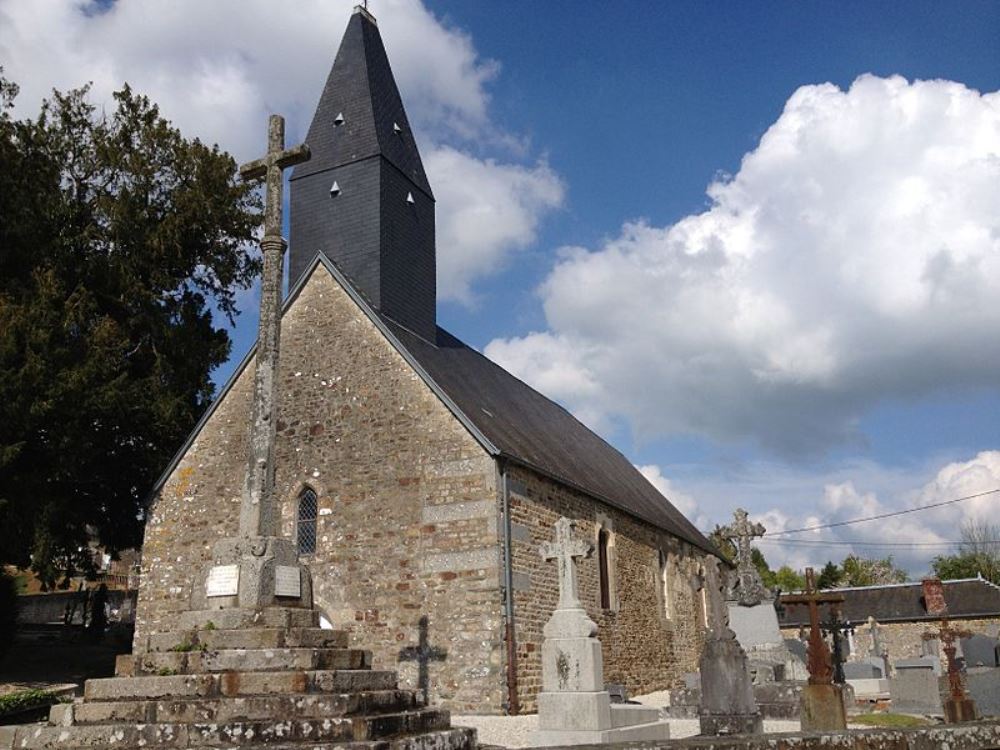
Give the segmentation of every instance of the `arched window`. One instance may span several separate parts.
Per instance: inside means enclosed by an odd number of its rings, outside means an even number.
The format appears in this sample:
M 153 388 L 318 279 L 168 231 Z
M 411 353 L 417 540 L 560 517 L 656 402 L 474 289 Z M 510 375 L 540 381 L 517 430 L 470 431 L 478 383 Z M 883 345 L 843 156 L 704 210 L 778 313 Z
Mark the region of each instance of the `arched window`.
M 306 488 L 299 497 L 297 513 L 296 534 L 297 548 L 300 555 L 314 554 L 316 549 L 318 504 L 316 494 L 311 488 Z
M 611 609 L 610 571 L 609 564 L 609 543 L 610 535 L 607 529 L 601 528 L 598 534 L 598 559 L 600 591 L 600 605 L 602 609 Z

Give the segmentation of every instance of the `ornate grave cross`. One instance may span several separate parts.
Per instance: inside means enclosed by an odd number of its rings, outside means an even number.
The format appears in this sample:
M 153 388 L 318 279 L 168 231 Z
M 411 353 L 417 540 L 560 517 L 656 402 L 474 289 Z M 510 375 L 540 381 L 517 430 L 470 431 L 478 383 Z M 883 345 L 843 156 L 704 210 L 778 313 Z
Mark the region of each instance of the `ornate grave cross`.
M 588 557 L 593 549 L 592 545 L 574 536 L 575 522 L 566 517 L 561 517 L 555 524 L 556 537 L 554 542 L 544 542 L 541 547 L 541 553 L 544 561 L 557 560 L 560 597 L 558 609 L 578 609 L 582 607 L 579 597 L 575 559 Z
M 879 657 L 882 659 L 884 666 L 884 676 L 889 678 L 889 660 L 888 651 L 881 637 L 881 629 L 877 621 L 873 616 L 869 616 L 867 621 L 871 639 L 871 655 Z
M 752 560 L 752 550 L 751 543 L 753 538 L 763 536 L 766 530 L 761 523 L 750 523 L 746 509 L 738 508 L 734 513 L 734 522 L 717 530 L 722 538 L 732 541 L 736 547 L 737 565 L 735 584 L 732 588 L 739 604 L 743 606 L 753 606 L 760 603 L 767 595 L 767 591 Z
M 819 605 L 844 602 L 844 595 L 825 593 L 816 590 L 814 570 L 806 567 L 806 587 L 804 593 L 791 595 L 782 595 L 781 602 L 786 605 L 809 605 L 810 631 L 808 645 L 808 658 L 809 684 L 831 684 L 832 679 L 831 656 L 822 634 L 819 618 Z
M 280 313 L 284 252 L 287 245 L 281 235 L 282 223 L 283 170 L 310 158 L 309 148 L 304 144 L 288 149 L 284 148 L 284 117 L 272 114 L 269 119 L 267 155 L 239 167 L 241 176 L 245 181 L 264 177 L 266 189 L 264 234 L 260 244 L 264 261 L 261 288 L 260 315 L 247 471 L 240 513 L 240 536 L 247 538 L 276 536 L 277 530 L 277 510 L 273 501 L 275 424 L 274 411 L 277 393 L 277 369 L 280 333 Z
M 444 661 L 447 657 L 447 650 L 429 645 L 429 618 L 425 615 L 419 619 L 419 633 L 417 646 L 409 646 L 401 650 L 399 654 L 399 661 L 416 661 L 418 665 L 418 688 L 423 692 L 425 700 L 429 700 L 429 665 L 431 661 Z
M 823 631 L 831 636 L 833 646 L 832 653 L 833 675 L 832 679 L 835 684 L 843 685 L 846 681 L 846 676 L 843 669 L 843 665 L 846 658 L 844 651 L 844 643 L 848 633 L 854 633 L 854 628 L 849 623 L 842 620 L 838 606 L 834 605 L 830 607 L 829 619 L 820 625 Z
M 968 630 L 951 626 L 946 613 L 941 618 L 938 630 L 929 630 L 922 634 L 923 641 L 939 640 L 946 657 L 950 696 L 957 701 L 962 701 L 968 698 L 963 682 L 962 673 L 956 658 L 956 641 L 961 638 L 967 638 L 972 636 L 972 632 Z

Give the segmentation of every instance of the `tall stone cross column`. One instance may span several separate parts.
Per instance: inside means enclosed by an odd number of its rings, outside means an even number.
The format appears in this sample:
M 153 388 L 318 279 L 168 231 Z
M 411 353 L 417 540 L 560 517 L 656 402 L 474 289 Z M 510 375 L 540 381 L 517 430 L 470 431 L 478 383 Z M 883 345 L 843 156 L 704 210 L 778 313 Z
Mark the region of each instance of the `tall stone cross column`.
M 540 549 L 545 561 L 557 560 L 560 595 L 558 609 L 578 609 L 582 607 L 578 593 L 578 581 L 575 560 L 587 557 L 592 552 L 592 545 L 574 536 L 573 532 L 575 523 L 566 517 L 561 517 L 555 524 L 556 537 L 554 542 L 545 542 Z
M 275 606 L 308 608 L 312 606 L 311 577 L 308 568 L 300 563 L 295 542 L 278 536 L 278 507 L 274 496 L 277 381 L 280 332 L 280 313 L 285 242 L 281 235 L 282 219 L 282 170 L 309 158 L 309 148 L 303 144 L 287 150 L 284 146 L 284 118 L 273 114 L 269 120 L 267 152 L 265 156 L 242 166 L 239 171 L 244 180 L 265 178 L 266 190 L 264 233 L 261 243 L 264 262 L 261 289 L 260 316 L 246 474 L 241 502 L 238 535 L 219 539 L 212 547 L 212 564 L 206 569 L 201 584 L 193 588 L 191 602 L 192 610 L 240 609 L 252 612 Z
M 261 288 L 260 315 L 247 470 L 240 514 L 240 536 L 245 538 L 277 536 L 277 511 L 273 497 L 274 481 L 274 448 L 276 432 L 275 408 L 277 399 L 277 371 L 280 336 L 280 315 L 284 254 L 287 244 L 282 236 L 283 170 L 310 158 L 309 148 L 304 143 L 287 150 L 284 145 L 284 118 L 279 115 L 270 115 L 268 131 L 268 150 L 265 156 L 241 166 L 240 173 L 244 181 L 264 177 L 266 189 L 264 233 L 261 244 L 264 263 Z

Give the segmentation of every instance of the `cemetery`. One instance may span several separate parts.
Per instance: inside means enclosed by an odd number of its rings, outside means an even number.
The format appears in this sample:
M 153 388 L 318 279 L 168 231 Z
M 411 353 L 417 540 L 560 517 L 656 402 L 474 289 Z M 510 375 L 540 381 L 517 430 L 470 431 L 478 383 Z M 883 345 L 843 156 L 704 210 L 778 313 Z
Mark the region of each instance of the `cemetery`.
M 268 117 L 265 154 L 239 167 L 241 184 L 263 183 L 262 271 L 256 344 L 151 488 L 143 547 L 121 585 L 19 595 L 17 639 L 0 670 L 0 750 L 138 749 L 464 750 L 533 747 L 682 748 L 772 750 L 981 750 L 1000 747 L 1000 588 L 982 578 L 827 588 L 807 565 L 801 591 L 765 585 L 753 551 L 768 530 L 742 507 L 710 539 L 626 458 L 564 409 L 436 325 L 434 200 L 373 15 L 364 3 L 353 11 L 304 144 L 286 145 L 284 116 Z M 289 173 L 291 245 L 286 241 L 283 190 Z

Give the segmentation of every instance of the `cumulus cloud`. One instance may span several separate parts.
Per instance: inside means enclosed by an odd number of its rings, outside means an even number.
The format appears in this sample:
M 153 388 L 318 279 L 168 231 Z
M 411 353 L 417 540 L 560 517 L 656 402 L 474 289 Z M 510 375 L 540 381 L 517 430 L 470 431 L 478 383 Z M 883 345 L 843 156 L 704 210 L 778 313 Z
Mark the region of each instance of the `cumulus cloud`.
M 893 481 L 898 489 L 886 498 L 867 488 L 858 489 L 858 482 L 851 480 L 831 481 L 811 494 L 800 495 L 799 507 L 823 510 L 797 514 L 789 510 L 797 506 L 792 497 L 753 516 L 764 524 L 770 534 L 785 531 L 872 517 L 938 503 L 950 503 L 939 507 L 866 522 L 775 537 L 760 544 L 771 565 L 789 563 L 796 567 L 820 566 L 827 560 L 839 561 L 852 552 L 863 557 L 883 557 L 890 555 L 914 577 L 930 572 L 930 561 L 935 555 L 952 554 L 956 548 L 949 543 L 960 540 L 962 526 L 968 522 L 981 521 L 995 523 L 998 494 L 981 494 L 1000 488 L 1000 451 L 983 451 L 970 460 L 949 463 L 933 472 L 930 479 L 915 488 L 911 470 L 898 470 Z M 957 503 L 949 502 L 974 495 L 980 496 Z
M 1000 93 L 981 94 L 958 83 L 861 76 L 845 91 L 829 83 L 799 88 L 735 175 L 719 178 L 708 187 L 709 208 L 663 228 L 638 220 L 596 249 L 566 248 L 540 290 L 548 327 L 527 336 L 493 341 L 485 353 L 597 424 L 624 418 L 640 438 L 666 434 L 686 434 L 761 445 L 787 458 L 858 440 L 857 421 L 867 408 L 883 398 L 916 398 L 940 388 L 996 383 L 1000 372 L 1000 348 L 987 345 L 1000 331 L 1000 212 Z
M 707 517 L 699 511 L 698 505 L 692 496 L 676 488 L 669 478 L 663 475 L 661 468 L 653 463 L 646 465 L 637 465 L 636 467 L 650 483 L 698 528 L 707 530 L 709 523 Z
M 476 279 L 497 272 L 513 253 L 534 243 L 538 226 L 544 214 L 562 204 L 565 190 L 561 179 L 543 162 L 534 165 L 500 164 L 491 159 L 482 160 L 455 148 L 443 146 L 431 150 L 426 159 L 426 169 L 435 189 L 439 215 L 437 225 L 439 274 L 438 279 L 443 298 L 469 303 L 474 298 L 471 285 Z
M 32 115 L 53 87 L 63 91 L 93 81 L 92 101 L 110 108 L 112 92 L 126 82 L 158 103 L 163 113 L 187 134 L 221 146 L 242 160 L 256 157 L 262 147 L 267 112 L 279 112 L 287 116 L 289 137 L 303 137 L 353 6 L 353 0 L 303 0 L 290 7 L 263 0 L 132 0 L 107 4 L 93 0 L 34 3 L 0 0 L 0 57 L 7 77 L 21 85 L 17 114 Z M 378 0 L 372 3 L 407 109 L 421 144 L 435 193 L 441 197 L 438 218 L 448 241 L 439 257 L 440 289 L 444 298 L 471 300 L 470 286 L 477 277 L 502 267 L 506 256 L 531 242 L 545 213 L 562 201 L 561 183 L 547 165 L 487 158 L 479 153 L 518 142 L 517 135 L 505 132 L 490 120 L 488 84 L 500 71 L 497 61 L 480 58 L 469 35 L 439 20 L 418 0 Z

